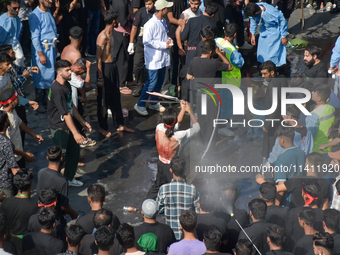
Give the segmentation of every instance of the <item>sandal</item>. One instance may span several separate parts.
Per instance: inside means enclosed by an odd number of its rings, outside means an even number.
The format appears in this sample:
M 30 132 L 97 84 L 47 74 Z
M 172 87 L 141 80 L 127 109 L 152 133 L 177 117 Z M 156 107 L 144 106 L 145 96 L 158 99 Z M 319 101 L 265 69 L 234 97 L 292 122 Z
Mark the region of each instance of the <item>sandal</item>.
M 132 92 L 132 90 L 127 87 L 121 87 L 120 89 L 120 93 L 125 94 L 131 94 Z
M 95 146 L 93 145 L 96 145 L 96 141 L 89 138 L 87 140 L 83 142 L 84 143 L 79 146 L 82 148 Z

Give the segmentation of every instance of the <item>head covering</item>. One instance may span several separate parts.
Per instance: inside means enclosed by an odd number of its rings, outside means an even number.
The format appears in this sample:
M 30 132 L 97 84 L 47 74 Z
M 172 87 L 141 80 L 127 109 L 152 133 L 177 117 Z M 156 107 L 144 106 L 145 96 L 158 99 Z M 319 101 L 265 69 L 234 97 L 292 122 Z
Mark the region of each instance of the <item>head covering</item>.
M 165 8 L 168 8 L 173 6 L 173 2 L 169 2 L 165 0 L 157 0 L 155 4 L 155 8 L 158 12 L 159 11 Z
M 145 217 L 151 219 L 156 215 L 158 209 L 158 205 L 156 201 L 152 199 L 147 199 L 143 202 L 142 206 L 142 210 L 143 212 Z
M 4 105 L 8 105 L 11 102 L 15 100 L 18 96 L 18 94 L 15 89 L 11 88 L 7 88 L 9 89 L 5 89 L 2 93 L 1 91 L 0 98 L 0 107 Z
M 156 235 L 152 233 L 146 233 L 141 236 L 137 242 L 142 249 L 147 253 L 144 254 L 146 254 L 150 251 L 156 251 L 156 250 L 158 246 L 158 240 Z
M 305 189 L 302 189 L 303 194 L 308 198 L 305 200 L 305 203 L 306 205 L 310 205 L 313 201 L 318 199 L 318 197 L 314 197 L 306 192 Z
M 169 125 L 169 124 L 164 123 L 165 126 L 169 129 L 171 129 L 177 122 L 177 118 L 176 118 L 173 123 Z

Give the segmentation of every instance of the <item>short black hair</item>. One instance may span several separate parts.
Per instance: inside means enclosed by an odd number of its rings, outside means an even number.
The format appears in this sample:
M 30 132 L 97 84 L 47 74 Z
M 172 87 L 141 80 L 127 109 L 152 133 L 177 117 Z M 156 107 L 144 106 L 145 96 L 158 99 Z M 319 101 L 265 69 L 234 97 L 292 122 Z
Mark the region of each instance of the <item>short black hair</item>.
M 250 2 L 245 6 L 244 11 L 245 18 L 246 17 L 255 17 L 257 12 L 259 12 L 261 9 L 256 3 Z
M 309 54 L 313 56 L 316 55 L 319 60 L 321 53 L 321 49 L 313 45 L 308 45 L 305 49 L 305 51 L 309 52 Z
M 0 64 L 3 63 L 7 62 L 11 62 L 14 60 L 6 53 L 8 52 L 0 52 Z
M 320 96 L 322 101 L 326 103 L 329 98 L 330 98 L 331 90 L 329 86 L 328 85 L 320 84 L 315 86 L 314 86 L 313 90 Z
M 337 232 L 339 227 L 340 212 L 334 209 L 325 209 L 323 212 L 323 220 L 327 228 L 328 228 L 333 231 Z
M 170 167 L 175 175 L 175 176 L 184 178 L 185 176 L 185 171 L 186 161 L 183 159 L 177 156 L 171 160 Z
M 234 36 L 235 32 L 236 34 L 238 30 L 238 27 L 236 23 L 228 23 L 230 24 L 226 25 L 225 30 L 225 37 L 230 37 Z
M 84 58 L 80 58 L 76 60 L 73 65 L 78 66 L 79 66 L 84 70 L 86 70 L 86 59 Z
M 303 187 L 303 191 L 305 192 L 314 198 L 316 198 L 310 203 L 311 207 L 313 205 L 317 205 L 319 206 L 320 197 L 321 189 L 319 184 L 317 183 L 304 183 Z
M 144 0 L 144 2 L 146 2 L 150 1 L 155 2 L 157 0 Z
M 68 243 L 71 247 L 75 247 L 79 245 L 82 239 L 85 234 L 85 232 L 82 226 L 78 225 L 73 225 L 66 227 L 66 230 L 65 230 L 68 241 Z
M 215 3 L 210 2 L 206 5 L 205 9 L 205 13 L 207 13 L 210 17 L 215 14 L 217 13 L 218 9 Z
M 19 3 L 20 5 L 20 0 L 7 0 L 7 5 L 11 5 L 11 3 Z
M 222 235 L 222 234 L 219 230 L 215 225 L 211 225 L 207 226 L 204 232 L 204 238 L 203 236 L 205 247 L 206 245 L 207 250 L 212 251 L 219 251 Z
M 4 237 L 7 233 L 8 227 L 8 223 L 6 218 L 1 212 L 0 214 L 0 240 L 3 239 L 4 239 Z
M 256 198 L 255 198 L 248 203 L 248 207 L 251 212 L 252 212 L 253 216 L 256 220 L 264 219 L 266 215 L 267 207 L 266 203 L 262 199 Z
M 2 131 L 4 129 L 6 121 L 7 121 L 8 117 L 7 112 L 0 110 L 0 131 Z
M 209 39 L 213 39 L 214 37 L 214 33 L 213 29 L 209 26 L 206 26 L 202 28 L 200 32 L 200 35 L 204 38 Z
M 209 39 L 205 41 L 204 41 L 201 49 L 201 53 L 204 54 L 209 54 L 211 51 L 214 52 L 216 48 L 216 44 L 214 40 L 213 39 Z
M 130 225 L 126 223 L 122 223 L 118 228 L 116 234 L 116 236 L 121 246 L 123 246 L 124 249 L 126 249 L 134 247 L 135 239 L 134 228 Z
M 236 242 L 235 252 L 236 250 L 236 255 L 251 255 L 252 253 L 252 244 L 249 240 L 245 239 L 239 239 L 237 243 Z
M 205 212 L 209 212 L 211 213 L 215 211 L 216 203 L 216 202 L 214 198 L 215 197 L 213 192 L 202 192 L 200 195 L 200 202 L 199 200 L 200 208 Z
M 111 224 L 113 219 L 113 213 L 110 211 L 106 209 L 102 208 L 103 209 L 98 210 L 95 214 L 93 219 L 95 227 L 98 228 L 103 225 L 107 226 Z
M 114 22 L 113 21 L 117 19 L 118 18 L 118 14 L 112 10 L 108 10 L 104 12 L 103 16 L 105 24 L 110 25 Z
M 312 227 L 314 225 L 316 216 L 316 213 L 314 209 L 309 207 L 303 207 L 298 213 L 298 218 L 300 218 L 300 220 L 304 221 L 307 225 Z
M 59 162 L 61 159 L 62 155 L 62 151 L 61 147 L 54 145 L 53 145 L 49 147 L 47 151 L 47 156 L 49 161 L 54 162 Z
M 16 188 L 21 192 L 26 191 L 30 188 L 33 178 L 33 173 L 27 169 L 25 168 L 21 168 L 13 177 L 13 182 Z
M 99 249 L 103 251 L 109 251 L 111 247 L 114 243 L 114 230 L 110 227 L 106 226 L 102 226 L 98 228 L 95 233 L 95 239 L 97 243 Z
M 277 189 L 275 184 L 271 182 L 265 182 L 261 184 L 259 190 L 262 197 L 264 201 L 269 202 L 275 201 L 276 195 L 276 193 Z
M 315 234 L 314 233 L 313 239 L 314 245 L 318 247 L 321 247 L 325 249 L 331 253 L 334 247 L 334 239 L 332 235 L 328 233 L 323 232 L 319 232 Z
M 173 136 L 174 132 L 175 125 L 177 123 L 175 123 L 177 119 L 177 113 L 174 109 L 170 108 L 167 108 L 164 112 L 162 116 L 162 121 L 164 124 L 164 128 L 166 129 L 165 134 L 169 139 Z M 170 129 L 167 125 L 165 124 L 170 125 Z M 173 123 L 174 125 L 172 125 Z
M 88 188 L 87 190 L 88 196 L 91 200 L 93 202 L 104 202 L 105 196 L 105 189 L 103 185 L 97 184 L 91 184 Z
M 291 115 L 293 117 L 291 118 L 298 119 L 299 117 L 301 112 L 300 110 L 296 105 L 292 104 L 288 104 L 286 108 L 286 111 L 287 115 Z
M 197 224 L 197 214 L 193 211 L 184 210 L 179 217 L 179 221 L 181 226 L 182 226 L 183 230 L 184 230 L 187 232 L 194 232 L 195 229 Z
M 271 61 L 268 61 L 270 60 L 264 62 L 260 65 L 259 69 L 262 71 L 263 70 L 268 70 L 270 72 L 274 71 L 275 72 L 276 72 L 276 68 L 275 64 Z M 248 6 L 250 3 L 247 5 Z
M 269 237 L 270 241 L 275 245 L 279 247 L 282 247 L 284 240 L 284 229 L 281 227 L 277 225 L 272 225 L 267 228 L 267 237 Z
M 294 134 L 294 129 L 292 127 L 288 127 L 280 126 L 276 129 L 275 134 L 275 136 L 278 137 L 283 137 L 287 138 L 292 142 L 293 142 L 295 133 Z
M 58 72 L 60 68 L 61 69 L 66 68 L 68 67 L 70 67 L 73 65 L 67 60 L 58 60 L 55 64 L 55 71 Z
M 7 53 L 12 49 L 13 49 L 11 44 L 4 44 L 0 46 L 0 52 L 4 52 Z
M 52 203 L 56 200 L 58 194 L 56 190 L 53 188 L 45 188 L 47 189 L 42 189 L 39 193 L 39 203 L 43 205 L 48 205 Z
M 313 153 L 308 154 L 306 158 L 307 158 L 308 162 L 315 168 L 311 168 L 314 169 L 315 172 L 317 168 L 322 166 L 325 160 L 323 156 L 322 155 L 322 154 L 315 152 L 311 152 Z
M 78 26 L 76 26 L 72 27 L 69 31 L 69 33 L 70 37 L 76 40 L 79 40 L 82 36 L 83 32 L 82 28 Z
M 53 209 L 48 207 L 47 208 L 43 207 L 41 207 L 38 211 L 38 219 L 39 223 L 43 229 L 48 230 L 52 229 L 53 227 L 54 222 L 55 224 L 56 215 Z

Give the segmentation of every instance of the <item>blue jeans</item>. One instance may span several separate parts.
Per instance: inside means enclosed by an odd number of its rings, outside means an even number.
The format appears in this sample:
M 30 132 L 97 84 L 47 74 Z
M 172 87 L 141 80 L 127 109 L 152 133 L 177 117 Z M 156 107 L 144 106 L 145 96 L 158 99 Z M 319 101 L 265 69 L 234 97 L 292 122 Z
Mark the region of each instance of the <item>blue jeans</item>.
M 89 20 L 88 29 L 88 42 L 89 48 L 88 53 L 92 55 L 95 55 L 96 53 L 96 40 L 99 33 L 100 19 L 100 9 L 96 9 L 98 10 L 88 10 L 88 16 Z
M 141 107 L 145 107 L 146 103 L 147 102 L 142 102 L 142 100 L 148 100 L 148 99 L 150 95 L 146 93 L 147 91 L 152 92 L 160 92 L 161 89 L 164 81 L 166 69 L 166 66 L 162 68 L 157 70 L 148 70 L 148 80 L 146 81 L 142 91 L 141 94 L 140 98 L 137 104 L 137 105 Z M 149 100 L 158 100 L 159 98 L 155 96 L 151 96 Z M 154 103 L 149 103 L 152 104 L 156 104 Z

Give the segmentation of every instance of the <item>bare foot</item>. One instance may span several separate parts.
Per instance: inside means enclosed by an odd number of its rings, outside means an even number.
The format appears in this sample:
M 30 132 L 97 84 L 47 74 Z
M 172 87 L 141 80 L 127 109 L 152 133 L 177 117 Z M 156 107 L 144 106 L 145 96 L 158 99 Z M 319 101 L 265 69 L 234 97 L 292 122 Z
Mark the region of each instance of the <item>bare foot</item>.
M 110 138 L 112 134 L 110 134 L 112 133 L 108 131 L 101 128 L 99 128 L 99 132 L 104 135 L 104 136 L 108 138 L 109 136 Z
M 121 131 L 131 132 L 131 133 L 135 132 L 135 130 L 128 128 L 124 126 L 120 126 L 117 128 L 117 132 L 123 132 Z

